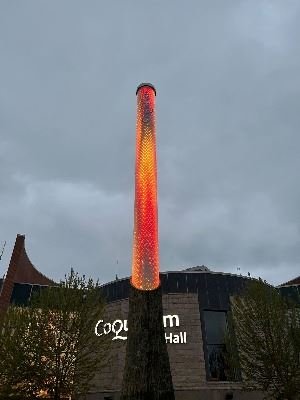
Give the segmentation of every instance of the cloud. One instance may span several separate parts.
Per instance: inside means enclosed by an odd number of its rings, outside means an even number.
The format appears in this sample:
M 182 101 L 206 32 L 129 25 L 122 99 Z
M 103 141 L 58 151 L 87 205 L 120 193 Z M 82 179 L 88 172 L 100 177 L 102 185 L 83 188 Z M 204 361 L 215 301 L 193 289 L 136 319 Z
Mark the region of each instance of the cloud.
M 157 89 L 157 140 L 159 184 L 159 221 L 161 270 L 205 264 L 215 270 L 235 272 L 238 264 L 244 274 L 248 272 L 277 284 L 299 275 L 300 190 L 299 185 L 299 122 L 298 101 L 300 89 L 298 74 L 300 60 L 298 48 L 300 5 L 295 1 L 239 2 L 194 1 L 183 7 L 182 2 L 121 2 L 104 5 L 92 0 L 87 6 L 75 1 L 40 3 L 32 0 L 23 5 L 6 4 L 0 17 L 1 53 L 0 76 L 0 243 L 7 239 L 8 244 L 0 268 L 4 272 L 9 261 L 16 233 L 25 233 L 28 253 L 34 264 L 44 273 L 55 279 L 60 279 L 70 266 L 105 281 L 130 274 L 133 218 L 136 87 L 142 81 L 152 81 Z

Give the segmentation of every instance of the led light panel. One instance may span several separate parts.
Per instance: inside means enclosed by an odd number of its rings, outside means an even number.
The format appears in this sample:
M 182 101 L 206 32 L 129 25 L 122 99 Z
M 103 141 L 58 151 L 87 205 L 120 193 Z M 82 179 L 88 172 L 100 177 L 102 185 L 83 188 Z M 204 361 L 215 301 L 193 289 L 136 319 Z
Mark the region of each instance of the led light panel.
M 135 191 L 134 222 L 133 248 L 132 271 L 131 283 L 135 288 L 143 290 L 151 290 L 156 289 L 159 285 L 159 261 L 158 238 L 157 188 L 156 140 L 155 121 L 155 90 L 152 85 L 142 84 L 137 88 L 137 115 L 136 140 Z

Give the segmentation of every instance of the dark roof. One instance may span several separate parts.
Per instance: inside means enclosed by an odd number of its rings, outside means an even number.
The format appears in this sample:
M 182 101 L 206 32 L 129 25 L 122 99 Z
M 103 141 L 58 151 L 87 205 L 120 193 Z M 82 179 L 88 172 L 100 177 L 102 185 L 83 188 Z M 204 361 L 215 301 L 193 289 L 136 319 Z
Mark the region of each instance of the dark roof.
M 248 282 L 254 279 L 248 277 L 205 271 L 193 271 L 182 271 L 163 273 L 160 274 L 163 293 L 197 293 L 200 306 L 204 309 L 210 309 L 229 310 L 229 296 L 240 293 Z M 130 290 L 130 278 L 124 278 L 103 285 L 100 289 L 108 302 L 125 299 L 128 298 Z M 10 302 L 15 304 L 22 305 L 28 304 L 32 295 L 46 286 L 26 283 L 14 283 Z M 293 300 L 300 305 L 300 288 L 296 285 L 280 287 L 279 290 L 283 296 Z
M 195 272 L 210 272 L 210 269 L 207 267 L 203 265 L 201 266 L 197 266 L 184 269 L 184 271 Z
M 293 285 L 300 285 L 300 276 L 297 277 L 285 283 L 280 284 L 278 287 Z
M 229 308 L 229 295 L 239 294 L 241 290 L 245 287 L 246 283 L 254 279 L 247 277 L 201 270 L 197 271 L 176 271 L 160 273 L 160 279 L 163 294 L 176 293 L 194 293 L 198 295 L 200 306 L 207 309 L 226 310 Z M 101 286 L 100 290 L 106 299 L 107 303 L 128 298 L 130 290 L 130 278 L 125 278 L 113 281 Z

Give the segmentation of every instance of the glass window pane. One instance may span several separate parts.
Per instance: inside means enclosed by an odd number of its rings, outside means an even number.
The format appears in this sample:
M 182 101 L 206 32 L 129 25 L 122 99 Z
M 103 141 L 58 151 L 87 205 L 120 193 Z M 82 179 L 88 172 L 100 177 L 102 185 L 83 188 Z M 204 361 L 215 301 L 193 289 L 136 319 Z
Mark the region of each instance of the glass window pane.
M 13 303 L 17 305 L 26 305 L 28 302 L 32 288 L 32 284 L 26 284 L 14 283 L 14 285 L 10 301 L 10 303 Z
M 229 371 L 224 357 L 225 347 L 224 345 L 209 345 L 207 346 L 208 352 L 209 377 L 211 380 L 226 381 L 227 379 L 228 373 Z
M 224 335 L 226 324 L 226 314 L 225 312 L 213 311 L 204 311 L 204 319 L 206 338 L 206 343 L 209 344 L 223 344 L 224 342 Z

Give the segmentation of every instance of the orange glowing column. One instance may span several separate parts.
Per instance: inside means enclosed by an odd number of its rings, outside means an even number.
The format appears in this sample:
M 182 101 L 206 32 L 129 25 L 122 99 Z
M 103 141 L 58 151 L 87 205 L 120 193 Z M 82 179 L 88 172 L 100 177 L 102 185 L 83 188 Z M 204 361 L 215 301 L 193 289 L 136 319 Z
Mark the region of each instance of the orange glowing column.
M 159 262 L 158 239 L 157 187 L 156 141 L 155 122 L 155 98 L 156 92 L 154 87 L 150 84 L 141 84 L 137 89 L 137 115 L 136 138 L 135 196 L 133 249 L 132 272 L 131 283 L 135 288 L 143 290 L 151 290 L 156 289 L 159 285 Z

